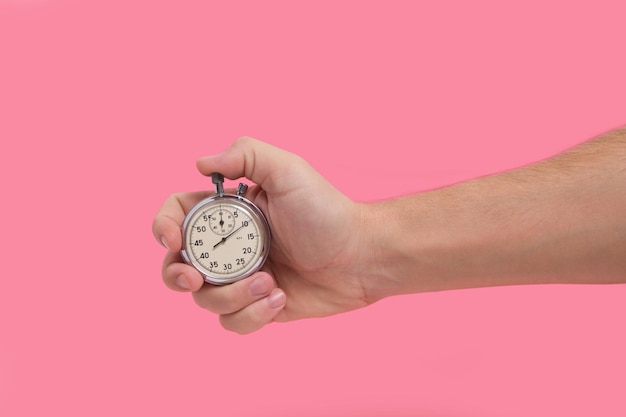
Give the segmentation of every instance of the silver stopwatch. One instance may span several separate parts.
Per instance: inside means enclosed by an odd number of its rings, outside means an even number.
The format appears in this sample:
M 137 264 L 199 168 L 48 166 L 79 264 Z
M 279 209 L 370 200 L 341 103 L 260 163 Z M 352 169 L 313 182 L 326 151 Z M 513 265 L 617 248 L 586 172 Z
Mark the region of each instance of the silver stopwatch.
M 217 285 L 229 284 L 249 276 L 261 268 L 268 256 L 271 238 L 269 225 L 262 211 L 251 201 L 243 197 L 248 187 L 240 183 L 236 194 L 225 194 L 223 188 L 224 176 L 215 172 L 211 178 L 216 187 L 216 194 L 197 203 L 187 214 L 183 223 L 183 246 L 181 253 L 184 261 L 193 266 L 203 275 L 206 282 Z

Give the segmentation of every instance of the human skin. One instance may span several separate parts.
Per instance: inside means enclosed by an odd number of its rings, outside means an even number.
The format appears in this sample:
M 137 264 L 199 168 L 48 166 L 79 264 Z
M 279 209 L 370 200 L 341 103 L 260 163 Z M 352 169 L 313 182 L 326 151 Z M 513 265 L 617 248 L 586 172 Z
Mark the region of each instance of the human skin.
M 181 225 L 186 212 L 210 192 L 174 194 L 166 200 L 154 219 L 153 234 L 168 250 L 163 263 L 163 280 L 170 289 L 192 292 L 196 304 L 219 315 L 222 327 L 242 334 L 256 331 L 271 322 L 332 315 L 366 306 L 386 297 L 402 294 L 491 286 L 558 283 L 626 283 L 626 127 L 603 134 L 557 156 L 525 167 L 464 182 L 440 189 L 376 203 L 356 203 L 338 191 L 300 157 L 251 138 L 241 138 L 224 152 L 197 160 L 198 170 L 206 176 L 218 171 L 231 179 L 246 177 L 256 184 L 246 195 L 262 209 L 269 221 L 273 239 L 270 255 L 262 270 L 248 278 L 226 286 L 206 285 L 199 272 L 183 262 L 179 252 L 182 246 Z

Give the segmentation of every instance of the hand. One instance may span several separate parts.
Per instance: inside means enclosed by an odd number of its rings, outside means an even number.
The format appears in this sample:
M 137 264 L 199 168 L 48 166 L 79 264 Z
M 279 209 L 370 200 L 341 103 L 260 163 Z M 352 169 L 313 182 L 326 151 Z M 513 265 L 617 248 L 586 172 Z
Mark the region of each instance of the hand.
M 222 154 L 201 158 L 196 165 L 205 176 L 217 171 L 232 179 L 245 177 L 257 184 L 249 189 L 246 196 L 261 208 L 268 220 L 272 233 L 272 244 L 269 257 L 261 271 L 243 280 L 221 287 L 205 284 L 199 272 L 183 262 L 180 253 L 182 245 L 181 225 L 185 215 L 195 204 L 211 193 L 203 192 L 174 194 L 167 199 L 154 219 L 153 234 L 169 251 L 164 260 L 162 273 L 165 284 L 174 290 L 191 291 L 197 304 L 219 315 L 222 327 L 240 333 L 248 333 L 259 329 L 270 322 L 326 316 L 362 307 L 369 304 L 358 271 L 362 224 L 361 207 L 334 188 L 304 160 L 297 156 L 250 138 L 241 138 Z

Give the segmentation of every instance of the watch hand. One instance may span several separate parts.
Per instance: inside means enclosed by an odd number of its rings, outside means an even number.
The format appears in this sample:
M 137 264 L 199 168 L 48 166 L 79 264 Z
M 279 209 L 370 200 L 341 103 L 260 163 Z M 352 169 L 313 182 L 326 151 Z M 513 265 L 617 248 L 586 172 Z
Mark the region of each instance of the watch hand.
M 241 226 L 232 232 L 228 235 L 224 237 L 217 243 L 213 246 L 213 250 L 214 249 L 221 244 L 225 243 L 227 240 L 228 239 L 244 227 L 243 225 Z

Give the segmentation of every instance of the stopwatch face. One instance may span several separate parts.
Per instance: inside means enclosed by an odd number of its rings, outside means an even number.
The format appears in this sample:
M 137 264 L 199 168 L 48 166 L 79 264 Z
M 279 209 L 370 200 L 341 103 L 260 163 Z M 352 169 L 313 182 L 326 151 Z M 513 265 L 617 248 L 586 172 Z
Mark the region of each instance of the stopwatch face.
M 230 283 L 246 277 L 257 271 L 267 258 L 270 235 L 268 223 L 260 210 L 250 201 L 240 196 L 221 194 L 223 195 L 210 197 L 197 204 L 188 214 L 183 225 L 184 240 L 182 254 L 183 258 L 203 274 L 207 282 L 218 285 Z

